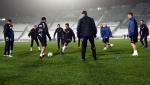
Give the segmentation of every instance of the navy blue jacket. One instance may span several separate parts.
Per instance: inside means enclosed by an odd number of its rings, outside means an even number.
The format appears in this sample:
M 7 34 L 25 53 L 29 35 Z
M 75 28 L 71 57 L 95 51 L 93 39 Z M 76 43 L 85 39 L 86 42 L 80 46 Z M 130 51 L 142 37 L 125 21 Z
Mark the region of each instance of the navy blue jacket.
M 77 28 L 77 34 L 78 38 L 89 37 L 96 37 L 97 31 L 96 25 L 95 24 L 94 19 L 87 16 L 85 16 L 79 20 Z
M 8 37 L 6 38 L 11 38 L 12 34 L 11 29 L 11 24 L 6 23 L 4 26 L 4 31 L 3 29 L 4 37 L 5 38 Z
M 14 34 L 13 25 L 11 25 L 10 30 L 10 34 L 11 36 L 10 37 L 13 42 L 14 40 Z
M 44 38 L 45 38 L 47 35 L 50 41 L 51 39 L 51 38 L 49 33 L 47 24 L 45 22 L 41 22 L 38 26 L 37 31 L 38 31 L 38 35 L 39 35 Z M 43 27 L 40 27 L 41 26 Z
M 146 24 L 141 24 L 140 27 L 140 36 L 149 36 L 149 30 Z
M 57 28 L 54 33 L 54 39 L 56 34 L 57 34 L 57 38 L 62 38 L 63 36 L 63 32 L 64 34 L 63 28 L 59 27 L 61 28 Z
M 72 40 L 72 38 L 73 38 L 75 42 L 75 35 L 72 29 L 70 28 L 66 28 L 64 31 L 64 37 L 63 37 L 66 41 L 68 39 Z
M 129 37 L 134 36 L 138 36 L 138 29 L 137 20 L 136 22 L 135 18 L 132 17 L 129 21 L 128 32 Z
M 33 39 L 37 38 L 38 34 L 38 33 L 37 29 L 33 28 L 32 28 L 29 33 L 28 35 L 30 38 L 30 35 L 32 39 Z
M 112 37 L 112 33 L 110 29 L 110 27 L 101 27 L 100 31 L 101 33 L 101 37 L 103 38 L 107 38 Z

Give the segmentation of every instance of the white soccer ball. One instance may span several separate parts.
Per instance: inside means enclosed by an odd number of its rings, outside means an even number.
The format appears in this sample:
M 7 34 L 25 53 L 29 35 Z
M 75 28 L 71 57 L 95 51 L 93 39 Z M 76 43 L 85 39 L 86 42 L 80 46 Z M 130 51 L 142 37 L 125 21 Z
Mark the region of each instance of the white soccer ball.
M 48 54 L 48 57 L 52 57 L 53 55 L 52 51 L 51 53 L 50 51 Z

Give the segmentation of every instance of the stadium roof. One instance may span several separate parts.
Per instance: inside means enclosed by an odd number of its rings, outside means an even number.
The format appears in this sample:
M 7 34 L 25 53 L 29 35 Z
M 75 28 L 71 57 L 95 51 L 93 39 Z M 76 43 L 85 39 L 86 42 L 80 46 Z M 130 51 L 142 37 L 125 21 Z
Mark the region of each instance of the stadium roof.
M 36 13 L 39 12 L 45 13 L 50 12 L 52 13 L 54 11 L 58 11 L 77 9 L 81 9 L 97 7 L 108 7 L 118 5 L 124 5 L 128 4 L 129 5 L 133 5 L 137 3 L 146 2 L 150 3 L 150 0 L 1 0 L 0 3 L 0 17 L 4 16 L 19 15 L 17 14 L 21 15 L 25 15 L 23 14 L 27 15 L 31 16 L 31 15 Z

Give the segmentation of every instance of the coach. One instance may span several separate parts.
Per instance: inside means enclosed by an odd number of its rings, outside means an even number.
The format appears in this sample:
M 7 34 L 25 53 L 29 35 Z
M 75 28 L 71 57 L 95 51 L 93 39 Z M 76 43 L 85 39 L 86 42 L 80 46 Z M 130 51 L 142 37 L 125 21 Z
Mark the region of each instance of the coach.
M 82 60 L 85 61 L 85 59 L 86 61 L 85 56 L 87 45 L 87 41 L 89 40 L 91 44 L 92 56 L 94 60 L 98 59 L 96 57 L 96 51 L 94 39 L 95 38 L 97 33 L 97 29 L 93 18 L 89 17 L 88 18 L 87 11 L 83 11 L 82 13 L 83 17 L 79 20 L 77 28 L 77 34 L 78 38 L 82 39 L 82 51 L 81 55 L 82 53 L 81 57 L 82 55 Z

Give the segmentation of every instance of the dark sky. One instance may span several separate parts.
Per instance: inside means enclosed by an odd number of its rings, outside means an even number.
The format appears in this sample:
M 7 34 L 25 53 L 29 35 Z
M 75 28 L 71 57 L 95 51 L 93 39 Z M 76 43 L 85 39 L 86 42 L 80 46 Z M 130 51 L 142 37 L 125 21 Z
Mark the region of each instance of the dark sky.
M 17 15 L 22 15 L 31 16 L 36 14 L 34 13 L 41 13 L 45 12 L 45 14 L 48 13 L 52 12 L 55 13 L 55 11 L 60 11 L 74 9 L 83 9 L 93 7 L 97 7 L 101 6 L 102 7 L 106 7 L 114 5 L 118 5 L 125 4 L 133 5 L 140 2 L 150 2 L 150 0 L 0 0 L 0 17 L 6 16 Z

